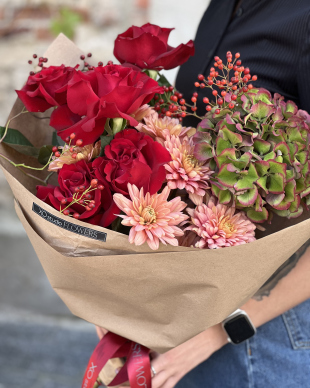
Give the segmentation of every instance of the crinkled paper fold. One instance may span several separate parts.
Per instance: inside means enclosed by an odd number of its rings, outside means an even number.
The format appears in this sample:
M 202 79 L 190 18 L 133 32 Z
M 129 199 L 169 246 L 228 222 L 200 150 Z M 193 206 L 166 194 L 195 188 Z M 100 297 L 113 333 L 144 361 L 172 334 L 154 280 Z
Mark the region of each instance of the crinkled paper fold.
M 99 227 L 86 224 L 71 218 L 71 223 L 107 233 L 106 242 L 95 240 L 85 236 L 78 235 L 47 221 L 31 210 L 34 202 L 54 216 L 69 219 L 34 196 L 37 182 L 0 158 L 0 162 L 15 197 L 16 211 L 24 227 L 53 288 L 68 307 L 72 313 L 92 323 L 158 351 L 165 352 L 222 320 L 248 300 L 287 259 L 310 238 L 310 225 L 309 212 L 297 220 L 276 219 L 270 228 L 265 232 L 266 236 L 250 244 L 216 250 L 202 250 L 190 248 L 163 246 L 157 251 L 151 251 L 146 245 L 138 247 L 129 244 L 127 236 Z M 20 130 L 35 146 L 50 144 L 52 130 L 48 125 L 48 120 L 36 118 L 28 112 L 13 121 L 10 127 Z M 61 34 L 44 54 L 49 58 L 49 64 L 61 64 L 74 65 L 80 61 L 81 50 Z M 35 166 L 37 162 L 33 159 L 20 154 L 8 146 L 1 143 L 0 152 L 15 161 Z M 11 113 L 11 118 L 22 110 L 21 102 L 17 101 Z M 41 179 L 46 172 L 36 173 Z M 46 111 L 41 117 L 46 117 Z

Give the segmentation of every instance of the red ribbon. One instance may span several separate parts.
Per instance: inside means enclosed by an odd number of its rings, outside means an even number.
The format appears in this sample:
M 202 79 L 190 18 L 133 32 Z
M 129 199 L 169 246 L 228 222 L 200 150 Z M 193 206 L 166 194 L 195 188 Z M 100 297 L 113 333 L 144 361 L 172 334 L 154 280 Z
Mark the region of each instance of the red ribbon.
M 126 361 L 122 368 L 109 385 L 113 386 L 122 384 L 129 380 L 131 388 L 151 388 L 151 374 L 149 354 L 149 349 L 139 344 L 110 332 L 108 332 L 99 342 L 91 356 L 83 379 L 82 388 L 92 388 L 97 380 L 100 372 L 110 358 L 126 357 Z

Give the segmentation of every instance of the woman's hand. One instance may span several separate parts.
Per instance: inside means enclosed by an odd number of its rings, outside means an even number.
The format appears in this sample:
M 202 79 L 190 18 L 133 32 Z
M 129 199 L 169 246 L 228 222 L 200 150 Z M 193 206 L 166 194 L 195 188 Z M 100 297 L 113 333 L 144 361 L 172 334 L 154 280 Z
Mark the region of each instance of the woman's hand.
M 100 340 L 108 333 L 108 330 L 105 329 L 97 326 L 94 327 L 96 327 L 96 331 L 98 336 Z
M 219 323 L 173 349 L 163 354 L 151 352 L 151 362 L 152 366 L 156 372 L 156 374 L 152 379 L 152 388 L 173 388 L 182 377 L 202 362 L 210 357 L 215 351 L 219 349 L 227 343 L 227 336 Z M 122 388 L 129 388 L 127 387 L 119 387 Z
M 152 388 L 173 388 L 177 383 L 184 376 L 202 362 L 209 358 L 212 354 L 227 343 L 227 337 L 221 325 L 215 325 L 184 343 L 169 351 L 163 354 L 155 354 L 151 363 L 156 373 L 152 380 Z

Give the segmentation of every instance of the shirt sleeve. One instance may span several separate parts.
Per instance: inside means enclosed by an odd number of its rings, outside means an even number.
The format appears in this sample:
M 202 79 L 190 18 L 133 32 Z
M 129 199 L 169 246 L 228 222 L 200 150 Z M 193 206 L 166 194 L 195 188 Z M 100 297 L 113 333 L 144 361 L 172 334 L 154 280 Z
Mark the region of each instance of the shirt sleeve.
M 297 84 L 300 104 L 299 108 L 305 110 L 310 114 L 310 12 L 308 12 L 307 22 L 305 32 L 305 36 L 304 41 L 301 48 L 300 59 L 299 58 L 298 68 L 296 69 L 297 75 Z

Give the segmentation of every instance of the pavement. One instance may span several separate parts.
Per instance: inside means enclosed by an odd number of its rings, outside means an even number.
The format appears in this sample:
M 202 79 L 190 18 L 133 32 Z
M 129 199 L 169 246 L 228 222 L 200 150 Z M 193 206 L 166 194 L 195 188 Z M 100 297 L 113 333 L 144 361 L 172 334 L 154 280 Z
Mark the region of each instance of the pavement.
M 0 169 L 0 388 L 77 388 L 81 386 L 82 378 L 90 356 L 98 341 L 93 325 L 73 316 L 51 287 L 38 259 L 19 220 L 15 214 L 11 192 Z

